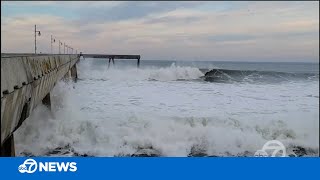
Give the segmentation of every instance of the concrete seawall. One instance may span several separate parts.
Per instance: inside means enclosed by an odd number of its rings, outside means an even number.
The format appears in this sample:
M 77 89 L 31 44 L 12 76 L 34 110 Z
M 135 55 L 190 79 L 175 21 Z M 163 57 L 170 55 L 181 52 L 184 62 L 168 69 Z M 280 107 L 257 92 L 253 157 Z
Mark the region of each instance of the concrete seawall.
M 79 55 L 74 54 L 70 55 L 28 55 L 30 54 L 23 55 L 11 54 L 13 55 L 2 54 L 1 61 L 1 155 L 8 146 L 13 146 L 13 133 L 22 123 L 39 103 L 50 104 L 50 92 L 57 82 L 67 75 L 71 74 L 72 77 L 77 78 L 76 63 L 79 59 Z

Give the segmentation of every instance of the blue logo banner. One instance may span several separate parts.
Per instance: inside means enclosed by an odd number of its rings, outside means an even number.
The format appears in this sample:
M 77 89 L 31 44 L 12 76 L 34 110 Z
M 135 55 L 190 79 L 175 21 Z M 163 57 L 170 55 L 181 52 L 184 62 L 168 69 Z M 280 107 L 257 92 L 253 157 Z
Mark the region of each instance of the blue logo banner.
M 77 158 L 60 158 L 50 157 L 46 158 L 42 157 L 28 158 L 17 157 L 15 158 L 0 158 L 0 165 L 1 179 L 16 179 L 20 178 L 24 180 L 29 179 L 36 180 L 64 178 L 85 178 L 96 179 L 96 178 L 109 179 L 166 179 L 237 179 L 241 178 L 246 179 L 300 179 L 319 179 L 319 175 L 318 170 L 320 162 L 320 158 L 163 158 Z

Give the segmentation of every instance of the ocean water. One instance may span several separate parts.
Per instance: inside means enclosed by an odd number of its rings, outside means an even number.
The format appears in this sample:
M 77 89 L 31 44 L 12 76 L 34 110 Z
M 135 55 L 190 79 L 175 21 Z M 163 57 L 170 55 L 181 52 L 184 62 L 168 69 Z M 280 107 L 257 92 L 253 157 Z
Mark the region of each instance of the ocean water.
M 295 152 L 303 156 L 319 156 L 319 65 L 308 63 L 265 63 L 185 61 L 141 61 L 141 67 L 137 69 L 134 61 L 117 61 L 108 69 L 107 61 L 102 59 L 86 59 L 77 64 L 79 80 L 75 83 L 60 81 L 52 91 L 52 112 L 40 104 L 32 114 L 15 133 L 16 149 L 16 155 L 21 156 L 167 156 L 252 156 L 269 140 L 280 140 L 286 147 L 288 152 Z

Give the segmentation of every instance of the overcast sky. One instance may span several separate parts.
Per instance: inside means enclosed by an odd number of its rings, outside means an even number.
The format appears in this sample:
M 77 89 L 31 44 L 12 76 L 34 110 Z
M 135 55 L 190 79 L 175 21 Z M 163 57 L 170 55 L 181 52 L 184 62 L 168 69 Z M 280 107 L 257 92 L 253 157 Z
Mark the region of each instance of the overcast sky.
M 50 36 L 52 35 L 58 40 L 86 53 L 142 54 L 142 59 L 169 60 L 257 61 L 280 61 L 319 62 L 319 1 L 307 2 L 184 2 L 60 2 L 1 2 L 1 52 L 34 52 L 34 25 L 36 24 L 42 35 L 37 37 L 38 47 L 38 52 L 50 53 Z M 58 53 L 58 43 L 54 43 L 54 53 Z

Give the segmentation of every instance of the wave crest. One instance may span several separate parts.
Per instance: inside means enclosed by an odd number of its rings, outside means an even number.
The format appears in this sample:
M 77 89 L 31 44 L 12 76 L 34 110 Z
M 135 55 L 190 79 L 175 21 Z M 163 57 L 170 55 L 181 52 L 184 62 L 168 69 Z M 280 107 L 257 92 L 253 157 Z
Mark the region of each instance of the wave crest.
M 204 81 L 215 82 L 268 82 L 280 82 L 294 80 L 294 81 L 299 80 L 310 80 L 310 81 L 319 79 L 319 74 L 317 73 L 299 73 L 279 72 L 267 71 L 245 70 L 240 70 L 220 69 L 213 69 L 205 73 Z
M 185 67 L 175 66 L 174 62 L 170 67 L 166 68 L 162 68 L 155 70 L 147 70 L 147 72 L 149 75 L 149 79 L 163 81 L 182 80 L 188 80 L 197 79 L 202 76 L 205 75 L 197 68 L 189 67 Z
M 183 80 L 191 80 L 198 79 L 204 75 L 198 68 L 190 67 L 183 67 L 177 66 L 173 63 L 170 67 L 156 68 L 148 67 L 150 68 L 139 69 L 130 67 L 124 68 L 113 68 L 113 67 L 108 70 L 106 66 L 105 70 L 99 70 L 87 71 L 84 69 L 89 69 L 90 63 L 82 63 L 79 68 L 80 79 L 102 80 L 105 81 L 109 80 L 114 81 L 121 81 L 144 80 L 168 81 Z

